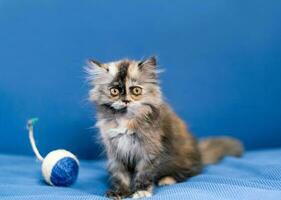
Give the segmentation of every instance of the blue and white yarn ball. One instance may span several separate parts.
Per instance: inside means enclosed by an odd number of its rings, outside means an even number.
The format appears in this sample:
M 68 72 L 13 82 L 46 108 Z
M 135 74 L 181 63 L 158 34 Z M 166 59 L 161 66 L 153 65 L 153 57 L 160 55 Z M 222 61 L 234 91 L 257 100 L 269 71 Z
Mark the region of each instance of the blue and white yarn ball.
M 57 150 L 55 150 L 48 153 L 46 157 L 44 159 L 42 165 L 42 173 L 45 180 L 48 184 L 55 186 L 69 186 L 75 182 L 77 178 L 79 170 L 79 162 L 77 158 L 73 154 L 68 151 L 61 149 Z

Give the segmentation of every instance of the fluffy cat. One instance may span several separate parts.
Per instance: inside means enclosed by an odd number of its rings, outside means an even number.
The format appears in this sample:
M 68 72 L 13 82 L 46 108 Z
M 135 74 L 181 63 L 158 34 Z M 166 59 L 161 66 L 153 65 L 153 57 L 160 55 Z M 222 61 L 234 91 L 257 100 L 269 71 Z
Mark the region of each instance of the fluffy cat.
M 153 184 L 168 185 L 183 181 L 190 177 L 200 173 L 204 165 L 214 163 L 218 161 L 226 155 L 239 156 L 243 153 L 243 148 L 239 141 L 235 139 L 227 137 L 210 138 L 197 142 L 188 130 L 185 124 L 173 111 L 163 99 L 157 76 L 157 65 L 155 57 L 151 57 L 143 61 L 127 60 L 128 59 L 107 63 L 103 63 L 93 60 L 89 60 L 89 64 L 88 71 L 92 87 L 90 91 L 90 100 L 95 103 L 97 110 L 97 126 L 100 131 L 102 140 L 105 146 L 108 159 L 108 169 L 111 175 L 111 181 L 112 185 L 111 189 L 107 192 L 107 196 L 116 199 L 128 197 L 139 198 L 152 196 L 153 190 Z

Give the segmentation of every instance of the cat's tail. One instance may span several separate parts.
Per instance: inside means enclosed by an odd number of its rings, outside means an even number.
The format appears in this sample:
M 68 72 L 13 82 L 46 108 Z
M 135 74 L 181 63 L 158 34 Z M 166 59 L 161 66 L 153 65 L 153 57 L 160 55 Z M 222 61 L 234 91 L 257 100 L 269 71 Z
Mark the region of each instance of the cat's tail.
M 238 140 L 234 138 L 228 137 L 223 137 L 225 136 L 221 137 L 214 137 L 203 139 L 199 141 L 199 148 L 201 155 L 203 164 L 206 165 L 215 163 L 222 159 L 223 157 L 227 156 L 231 156 L 240 157 L 243 153 L 243 147 L 242 143 Z

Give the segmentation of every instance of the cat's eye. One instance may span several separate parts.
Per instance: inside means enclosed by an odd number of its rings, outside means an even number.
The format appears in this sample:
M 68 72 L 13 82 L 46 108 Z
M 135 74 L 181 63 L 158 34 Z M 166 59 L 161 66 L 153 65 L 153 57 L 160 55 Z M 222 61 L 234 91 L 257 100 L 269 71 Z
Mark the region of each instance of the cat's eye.
M 142 91 L 142 88 L 137 86 L 136 87 L 132 87 L 131 90 L 132 94 L 136 96 L 141 95 Z
M 110 89 L 110 92 L 112 96 L 115 96 L 119 95 L 119 89 L 114 87 Z

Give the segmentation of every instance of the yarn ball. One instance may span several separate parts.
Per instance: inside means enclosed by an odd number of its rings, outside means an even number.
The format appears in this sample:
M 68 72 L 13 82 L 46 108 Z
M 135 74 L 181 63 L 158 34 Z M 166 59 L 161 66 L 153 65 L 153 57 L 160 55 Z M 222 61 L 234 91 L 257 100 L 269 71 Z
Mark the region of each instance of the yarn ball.
M 78 175 L 79 169 L 79 162 L 75 155 L 74 155 L 68 151 L 61 149 L 57 150 L 55 150 L 48 153 L 46 157 L 44 159 L 42 165 L 42 173 L 45 180 L 48 184 L 55 186 L 69 186 L 73 184 L 76 180 Z

